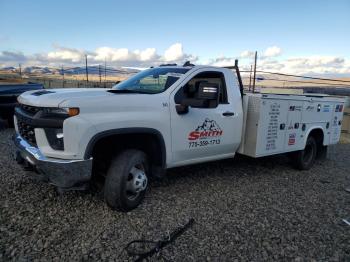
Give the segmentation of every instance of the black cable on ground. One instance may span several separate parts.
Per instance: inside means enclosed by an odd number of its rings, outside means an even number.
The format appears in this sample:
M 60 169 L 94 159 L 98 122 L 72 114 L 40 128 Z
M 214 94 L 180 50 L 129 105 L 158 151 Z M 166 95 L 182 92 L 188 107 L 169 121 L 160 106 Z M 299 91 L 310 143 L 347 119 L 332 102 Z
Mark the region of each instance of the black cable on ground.
M 179 227 L 165 237 L 161 240 L 157 241 L 145 240 L 136 240 L 129 242 L 125 248 L 126 251 L 129 256 L 133 257 L 137 257 L 135 261 L 142 261 L 151 257 L 155 254 L 160 252 L 163 248 L 175 241 L 177 237 L 181 235 L 192 226 L 194 222 L 194 218 L 192 218 L 184 225 Z M 145 250 L 139 251 L 141 250 L 136 248 L 137 244 L 138 245 L 146 246 L 145 245 L 153 246 L 147 250 L 143 249 Z

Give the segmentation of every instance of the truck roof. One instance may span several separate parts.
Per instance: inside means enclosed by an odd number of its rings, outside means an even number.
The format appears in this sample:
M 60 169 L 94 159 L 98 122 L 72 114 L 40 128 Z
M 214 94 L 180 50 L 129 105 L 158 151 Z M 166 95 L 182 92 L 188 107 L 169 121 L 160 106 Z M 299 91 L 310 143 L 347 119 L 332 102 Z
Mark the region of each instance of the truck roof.
M 218 69 L 223 69 L 223 70 L 227 69 L 227 68 L 215 66 L 207 65 L 203 65 L 187 66 L 183 66 L 167 65 L 163 65 L 165 66 L 160 66 L 158 67 L 165 68 L 174 68 L 187 69 L 191 70 L 192 69 L 209 68 Z

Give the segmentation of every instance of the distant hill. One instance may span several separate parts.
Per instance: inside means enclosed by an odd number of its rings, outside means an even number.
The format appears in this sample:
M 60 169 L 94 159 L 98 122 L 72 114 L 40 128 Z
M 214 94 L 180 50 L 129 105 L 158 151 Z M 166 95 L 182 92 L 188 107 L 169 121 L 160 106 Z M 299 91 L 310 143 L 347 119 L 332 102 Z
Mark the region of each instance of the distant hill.
M 33 66 L 29 66 L 22 68 L 22 73 L 27 74 L 37 74 L 48 75 L 55 74 L 62 75 L 63 72 L 67 75 L 82 75 L 86 74 L 86 67 L 63 67 L 63 71 L 61 68 L 49 67 Z M 104 75 L 105 73 L 109 76 L 120 76 L 134 74 L 140 71 L 136 69 L 120 68 L 106 67 L 106 70 L 102 65 L 99 69 L 99 65 L 93 66 L 88 66 L 88 73 L 92 75 L 100 75 L 98 74 Z M 5 67 L 0 70 L 14 72 L 18 72 L 18 68 L 12 67 Z

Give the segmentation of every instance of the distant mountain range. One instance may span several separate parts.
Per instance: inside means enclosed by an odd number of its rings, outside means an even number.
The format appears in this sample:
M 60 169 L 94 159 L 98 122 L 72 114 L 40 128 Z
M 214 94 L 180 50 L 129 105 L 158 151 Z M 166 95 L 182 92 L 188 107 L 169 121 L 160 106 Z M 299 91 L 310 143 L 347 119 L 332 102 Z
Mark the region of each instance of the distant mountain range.
M 61 75 L 63 73 L 69 75 L 77 75 L 86 73 L 86 67 L 71 67 L 67 68 L 63 67 L 63 71 L 62 68 L 48 67 L 32 66 L 22 68 L 22 73 L 27 74 L 57 74 Z M 104 74 L 109 75 L 117 76 L 122 75 L 134 74 L 140 71 L 136 69 L 122 68 L 116 68 L 108 67 L 104 68 L 104 66 L 99 67 L 98 65 L 94 66 L 88 66 L 88 73 L 94 75 L 94 74 L 99 75 L 99 74 L 104 75 Z M 1 69 L 3 70 L 17 72 L 18 72 L 18 68 L 12 67 L 5 67 Z

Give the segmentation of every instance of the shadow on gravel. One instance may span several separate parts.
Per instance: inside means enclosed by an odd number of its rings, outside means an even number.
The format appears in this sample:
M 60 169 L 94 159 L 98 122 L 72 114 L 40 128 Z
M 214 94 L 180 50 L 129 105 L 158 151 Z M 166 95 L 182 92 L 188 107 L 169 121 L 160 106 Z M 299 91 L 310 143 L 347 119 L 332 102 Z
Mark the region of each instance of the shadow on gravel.
M 155 182 L 152 186 L 160 187 L 165 185 L 170 186 L 177 183 L 177 181 L 184 178 L 193 179 L 205 179 L 208 177 L 220 177 L 233 176 L 236 178 L 242 177 L 247 175 L 252 176 L 260 176 L 262 171 L 268 172 L 272 170 L 281 168 L 294 170 L 287 155 L 280 155 L 257 158 L 254 158 L 237 154 L 234 158 L 192 165 L 168 169 L 164 178 Z

